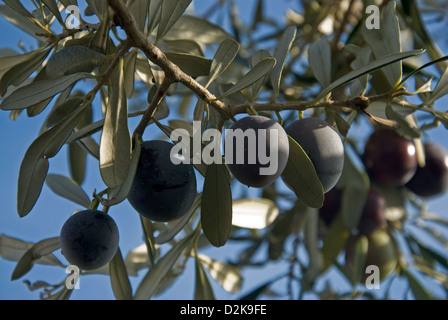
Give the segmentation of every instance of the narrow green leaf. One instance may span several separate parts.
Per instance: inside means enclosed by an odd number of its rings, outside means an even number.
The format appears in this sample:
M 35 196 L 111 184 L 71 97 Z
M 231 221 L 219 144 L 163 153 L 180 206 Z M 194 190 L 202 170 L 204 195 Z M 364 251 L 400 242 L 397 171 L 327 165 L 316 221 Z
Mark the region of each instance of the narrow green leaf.
M 313 104 L 322 99 L 329 93 L 349 82 L 365 74 L 370 73 L 385 66 L 404 59 L 421 54 L 426 51 L 423 49 L 414 50 L 405 52 L 391 54 L 378 60 L 375 60 L 368 64 L 356 70 L 354 70 L 341 77 L 328 86 L 312 101 L 308 104 Z
M 56 0 L 42 0 L 42 1 L 46 6 L 53 14 L 58 21 L 61 25 L 64 25 L 64 22 L 61 16 Z
M 158 24 L 160 20 L 161 16 L 160 11 L 163 0 L 151 0 L 149 4 L 148 25 L 148 30 L 150 35 L 154 29 Z
M 57 79 L 37 81 L 19 88 L 3 99 L 0 108 L 3 110 L 14 110 L 26 108 L 54 96 L 76 82 L 82 79 L 91 78 L 92 76 L 88 73 L 79 73 L 75 74 L 64 76 Z
M 134 298 L 136 300 L 147 300 L 151 298 L 157 291 L 159 285 L 174 265 L 184 250 L 192 247 L 192 241 L 196 232 L 192 232 L 183 239 L 178 242 L 172 247 L 170 251 L 165 254 L 148 272 L 142 280 L 135 293 Z
M 428 100 L 425 101 L 426 104 L 431 105 L 438 99 L 448 94 L 448 68 L 447 68 L 440 78 L 436 86 L 433 91 Z
M 364 26 L 362 32 L 365 40 L 372 49 L 376 59 L 380 59 L 394 53 L 398 53 L 401 52 L 401 46 L 399 22 L 395 12 L 396 2 L 393 1 L 388 3 L 388 4 L 383 10 L 381 18 L 381 28 L 377 29 L 368 29 Z M 397 62 L 384 67 L 382 70 L 391 88 L 392 88 L 401 80 L 402 74 L 402 67 L 401 62 Z
M 180 69 L 192 77 L 205 76 L 209 74 L 212 61 L 209 59 L 199 56 L 183 53 L 179 53 L 167 52 L 165 54 L 169 60 L 178 65 Z
M 111 89 L 111 95 L 106 109 L 105 120 L 100 142 L 100 170 L 101 176 L 104 182 L 108 187 L 112 188 L 120 186 L 126 179 L 128 175 L 131 158 L 131 139 L 128 126 L 127 111 L 127 101 L 125 92 L 124 81 L 123 59 L 120 59 L 119 69 Z
M 130 98 L 131 97 L 134 90 L 134 86 L 136 70 L 136 62 L 138 50 L 136 49 L 130 52 L 125 56 L 124 61 L 124 83 L 125 87 L 126 97 Z
M 5 56 L 0 58 L 0 80 L 6 72 L 15 66 L 27 61 L 32 60 L 43 52 L 44 52 L 44 48 L 42 47 L 37 49 L 23 54 L 17 55 L 11 55 Z M 2 6 L 0 6 L 1 10 Z M 1 11 L 0 9 L 0 13 L 2 13 Z
M 202 229 L 206 237 L 213 246 L 218 247 L 223 246 L 227 241 L 230 233 L 232 222 L 232 197 L 228 172 L 226 166 L 223 164 L 212 164 L 207 167 L 207 171 L 205 177 L 201 206 L 201 217 Z
M 138 162 L 140 157 L 141 148 L 140 143 L 136 143 L 133 152 L 132 150 L 132 155 L 131 162 L 129 166 L 129 170 L 128 175 L 123 183 L 119 186 L 114 188 L 110 188 L 107 194 L 109 199 L 103 199 L 102 204 L 109 207 L 120 203 L 125 200 L 128 194 L 133 182 L 136 171 L 138 166 Z
M 33 18 L 33 15 L 22 5 L 20 1 L 14 0 L 4 0 L 3 2 L 11 8 L 13 9 L 24 17 Z
M 28 272 L 33 266 L 36 260 L 42 257 L 50 254 L 54 251 L 60 248 L 60 242 L 59 237 L 55 237 L 40 241 L 27 250 L 17 263 L 12 273 L 11 280 L 16 280 L 20 278 Z
M 318 208 L 322 207 L 324 199 L 323 187 L 318 177 L 313 164 L 302 148 L 295 140 L 288 136 L 289 140 L 289 156 L 287 164 L 282 174 L 282 178 L 286 185 L 288 185 L 295 193 L 298 199 L 305 204 L 313 208 Z
M 154 239 L 154 243 L 159 245 L 171 241 L 185 226 L 190 220 L 190 219 L 195 213 L 198 209 L 201 203 L 202 199 L 202 193 L 196 196 L 194 201 L 192 205 L 188 211 L 180 218 L 169 222 L 166 229 L 160 231 L 156 238 Z
M 264 59 L 267 58 L 271 57 L 270 53 L 266 50 L 257 50 L 252 57 L 251 61 L 251 65 L 254 66 Z M 252 97 L 255 99 L 259 92 L 262 86 L 268 77 L 268 75 L 266 75 L 266 76 L 256 81 L 252 86 Z
M 206 88 L 222 74 L 232 62 L 235 58 L 238 52 L 240 47 L 239 43 L 231 39 L 225 39 L 220 45 L 217 50 L 215 54 L 211 65 L 209 79 L 205 86 Z
M 212 287 L 209 280 L 207 275 L 200 261 L 196 255 L 195 260 L 195 289 L 194 300 L 215 300 L 215 298 Z
M 33 55 L 27 60 L 14 66 L 5 73 L 1 79 L 0 84 L 0 96 L 3 96 L 7 90 L 9 86 L 13 86 L 17 87 L 25 81 L 42 63 L 50 52 L 50 48 L 41 52 L 36 52 L 37 54 Z
M 424 64 L 418 68 L 413 70 L 413 71 L 408 74 L 397 84 L 395 88 L 396 90 L 402 87 L 403 85 L 406 81 L 417 73 L 432 65 L 437 64 L 440 62 L 447 60 L 448 60 L 448 55 L 446 55 L 437 59 Z
M 170 31 L 165 35 L 164 40 L 179 40 L 177 39 L 191 40 L 195 41 L 201 44 L 205 44 L 220 43 L 228 38 L 232 38 L 232 36 L 219 26 L 208 21 L 208 20 L 195 17 L 191 15 L 185 14 L 180 17 Z
M 125 264 L 119 247 L 114 257 L 109 264 L 109 271 L 111 284 L 114 295 L 117 300 L 132 300 L 132 288 L 129 279 Z
M 30 146 L 26 152 L 21 164 L 19 173 L 17 197 L 17 209 L 20 217 L 27 215 L 32 209 L 40 194 L 43 184 L 45 180 L 49 165 L 48 159 L 55 156 L 63 145 L 78 121 L 85 108 L 81 108 L 61 122 L 60 122 L 50 129 L 41 134 Z
M 401 116 L 393 110 L 392 106 L 388 101 L 386 108 L 386 114 L 388 119 L 396 121 L 398 125 L 397 129 L 399 133 L 411 139 L 416 139 L 420 138 L 422 134 L 419 129 L 418 129 L 410 124 L 405 118 Z
M 129 9 L 135 18 L 137 26 L 138 26 L 139 30 L 143 32 L 144 30 L 146 19 L 148 13 L 149 5 L 150 0 L 140 0 L 136 1 L 132 1 L 129 7 L 129 5 L 128 4 Z
M 43 37 L 36 35 L 42 33 L 43 31 L 37 24 L 32 21 L 37 21 L 33 18 L 30 18 L 5 5 L 0 5 L 0 14 L 10 23 L 14 25 L 30 35 L 38 39 L 39 40 L 43 40 Z
M 275 101 L 280 91 L 280 86 L 284 65 L 293 43 L 296 36 L 296 26 L 289 26 L 285 31 L 280 40 L 279 44 L 276 46 L 273 57 L 276 61 L 275 67 L 271 70 L 270 77 L 273 88 L 273 96 L 270 100 Z
M 433 300 L 433 298 L 429 291 L 425 288 L 417 278 L 407 269 L 402 269 L 402 271 L 401 271 L 408 280 L 409 284 L 415 299 L 418 300 Z
M 220 99 L 238 92 L 246 88 L 264 76 L 273 69 L 277 61 L 273 58 L 266 58 L 261 61 L 256 65 L 246 74 L 242 78 L 238 80 L 236 84 L 231 87 L 231 88 L 221 95 Z
M 324 88 L 331 84 L 331 72 L 332 68 L 331 64 L 331 49 L 327 39 L 323 38 L 311 44 L 309 48 L 309 63 L 314 75 L 319 82 Z
M 163 38 L 183 14 L 192 1 L 190 0 L 163 0 L 161 7 L 161 16 L 159 24 L 157 33 L 156 42 Z
M 90 202 L 91 202 L 89 198 L 82 188 L 75 182 L 69 178 L 65 176 L 56 174 L 48 174 L 46 179 L 46 183 L 49 188 L 56 194 L 71 201 L 84 207 L 85 208 L 89 208 Z
M 92 9 L 96 16 L 97 16 L 100 18 L 104 17 L 107 9 L 107 2 L 106 2 L 103 0 L 86 0 L 87 3 L 90 8 Z
M 22 240 L 4 235 L 5 234 L 0 234 L 0 256 L 4 259 L 11 261 L 19 261 L 26 252 L 35 245 L 35 243 L 22 241 Z M 34 260 L 36 264 L 65 267 L 54 255 L 50 254 Z

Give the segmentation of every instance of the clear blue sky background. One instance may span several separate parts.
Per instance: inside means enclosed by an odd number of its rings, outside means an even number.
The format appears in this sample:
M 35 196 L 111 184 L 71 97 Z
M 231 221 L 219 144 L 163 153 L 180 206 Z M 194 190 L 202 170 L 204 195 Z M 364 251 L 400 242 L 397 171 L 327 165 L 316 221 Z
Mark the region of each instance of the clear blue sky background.
M 37 136 L 42 122 L 48 114 L 47 110 L 33 119 L 22 115 L 15 121 L 10 121 L 8 112 L 0 112 L 0 233 L 27 241 L 36 242 L 46 238 L 57 236 L 62 225 L 73 211 L 79 209 L 78 206 L 54 194 L 45 185 L 36 205 L 30 214 L 23 218 L 19 218 L 16 209 L 17 180 L 20 164 L 27 148 Z M 42 280 L 51 283 L 58 283 L 66 278 L 65 270 L 60 268 L 35 265 L 32 270 L 21 279 L 11 282 L 10 277 L 16 263 L 0 259 L 0 299 L 38 299 L 38 292 L 29 292 L 22 280 L 26 279 L 32 282 Z M 110 213 L 117 223 L 120 231 L 120 247 L 124 255 L 142 243 L 141 226 L 137 215 L 126 201 L 111 209 Z M 80 288 L 72 294 L 72 299 L 114 299 L 108 276 L 90 276 L 81 277 Z M 285 273 L 289 265 L 274 263 L 264 268 L 250 268 L 243 271 L 244 280 L 241 294 L 246 293 L 277 274 Z M 190 259 L 185 272 L 165 294 L 156 298 L 160 299 L 192 299 L 194 292 L 194 270 L 193 259 Z M 27 34 L 0 18 L 0 48 L 8 47 L 17 50 L 20 40 L 29 51 L 37 45 Z M 98 191 L 103 188 L 96 161 L 89 157 L 86 181 L 83 186 L 90 195 L 95 187 Z M 288 7 L 297 8 L 297 1 L 281 1 L 267 0 L 266 5 L 266 14 L 275 19 L 280 19 Z M 220 260 L 232 259 L 239 254 L 241 247 L 230 243 L 221 249 L 209 249 L 202 252 Z M 57 156 L 50 160 L 50 173 L 68 174 L 67 157 L 67 149 L 63 148 Z M 243 18 L 251 19 L 256 1 L 237 1 Z M 446 215 L 447 195 L 430 202 L 430 210 Z M 432 140 L 448 148 L 446 128 L 439 128 L 432 131 Z M 337 272 L 330 271 L 329 278 L 339 284 L 342 291 L 347 291 L 351 288 L 342 281 Z M 237 296 L 228 294 L 212 281 L 217 299 L 232 299 Z M 146 271 L 142 270 L 137 278 L 130 278 L 134 291 Z M 195 0 L 196 8 L 209 7 L 209 1 Z M 285 281 L 275 286 L 280 292 L 284 292 Z M 60 254 L 56 253 L 61 260 L 65 261 Z M 398 293 L 395 298 L 402 298 Z M 144 138 L 150 138 L 149 134 Z

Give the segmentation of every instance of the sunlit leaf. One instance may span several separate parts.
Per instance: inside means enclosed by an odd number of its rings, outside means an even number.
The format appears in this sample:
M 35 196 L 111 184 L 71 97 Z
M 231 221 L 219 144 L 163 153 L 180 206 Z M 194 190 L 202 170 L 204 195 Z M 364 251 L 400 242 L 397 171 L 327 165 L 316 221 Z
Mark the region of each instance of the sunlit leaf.
M 209 280 L 207 275 L 198 257 L 196 255 L 195 262 L 195 289 L 194 300 L 214 300 L 215 298 L 212 287 Z
M 16 280 L 20 278 L 28 272 L 33 266 L 36 260 L 51 253 L 56 250 L 60 248 L 60 244 L 59 237 L 55 237 L 40 241 L 27 250 L 17 263 L 11 277 L 11 280 Z
M 118 248 L 117 252 L 109 264 L 109 268 L 110 278 L 112 289 L 114 293 L 115 298 L 119 300 L 128 300 L 132 299 L 132 288 L 128 276 L 125 264 L 122 257 L 121 250 Z
M 242 278 L 239 269 L 233 265 L 224 263 L 211 258 L 209 256 L 202 254 L 198 254 L 198 259 L 203 266 L 207 269 L 213 279 L 219 283 L 226 291 L 232 293 L 236 293 L 240 291 L 242 284 L 243 279 Z
M 266 227 L 272 223 L 277 217 L 279 213 L 279 209 L 273 201 L 266 199 L 257 199 L 242 198 L 233 201 L 232 208 L 233 213 L 232 224 L 236 226 L 244 228 L 257 229 L 262 229 Z
M 122 58 L 120 61 L 119 70 L 112 86 L 112 91 L 106 111 L 103 129 L 100 142 L 100 170 L 101 176 L 106 185 L 111 188 L 120 186 L 127 178 L 131 161 L 131 139 L 128 126 L 127 111 L 127 102 L 124 84 L 123 63 Z

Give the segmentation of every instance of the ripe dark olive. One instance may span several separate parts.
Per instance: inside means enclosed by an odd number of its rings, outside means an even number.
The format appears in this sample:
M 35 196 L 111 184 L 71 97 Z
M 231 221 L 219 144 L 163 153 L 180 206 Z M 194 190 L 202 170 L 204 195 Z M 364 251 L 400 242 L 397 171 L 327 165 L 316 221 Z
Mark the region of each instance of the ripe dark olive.
M 251 187 L 264 187 L 273 183 L 281 174 L 286 166 L 289 154 L 289 144 L 287 135 L 282 126 L 275 121 L 269 118 L 261 116 L 249 116 L 236 121 L 231 128 L 233 131 L 231 139 L 227 133 L 225 138 L 226 152 L 229 143 L 233 142 L 232 156 L 226 155 L 226 161 L 229 169 L 235 178 L 241 183 Z M 240 156 L 242 164 L 237 162 Z M 274 133 L 277 133 L 277 139 L 275 139 Z M 232 161 L 227 161 L 229 157 Z M 271 142 L 271 136 L 274 137 Z M 261 135 L 265 132 L 264 136 Z
M 368 243 L 368 247 L 366 259 L 361 278 L 359 283 L 365 283 L 370 274 L 365 272 L 367 267 L 371 265 L 378 267 L 380 281 L 384 279 L 391 274 L 396 267 L 398 260 L 397 252 L 391 236 L 383 229 L 377 229 L 367 235 Z M 349 239 L 346 245 L 345 258 L 346 267 L 349 274 L 353 273 L 354 261 L 356 249 L 356 243 L 359 238 L 359 234 L 358 236 L 354 236 Z
M 361 234 L 367 234 L 386 225 L 386 221 L 385 211 L 386 209 L 386 202 L 383 196 L 375 190 L 370 189 L 358 224 L 357 229 Z M 325 194 L 325 199 L 323 205 L 319 210 L 319 214 L 326 226 L 329 226 L 341 209 L 343 190 L 334 188 Z
M 384 197 L 379 193 L 372 189 L 368 193 L 365 206 L 358 225 L 358 231 L 362 234 L 368 234 L 375 230 L 385 226 L 386 222 L 386 218 L 385 214 L 386 208 L 386 202 Z
M 336 216 L 339 212 L 341 208 L 343 191 L 340 189 L 334 188 L 325 194 L 323 206 L 319 210 L 319 215 L 324 222 L 326 226 L 330 226 Z
M 438 145 L 430 143 L 426 143 L 424 146 L 426 161 L 425 167 L 418 167 L 416 173 L 406 185 L 407 188 L 417 195 L 423 197 L 431 197 L 439 195 L 448 190 L 448 155 L 444 148 Z
M 164 222 L 172 221 L 181 217 L 189 210 L 196 196 L 196 190 L 197 186 L 195 173 L 192 165 L 181 163 L 176 165 L 171 161 L 170 154 L 172 148 L 174 144 L 164 141 L 153 140 L 155 141 L 146 141 L 141 144 L 141 153 L 137 169 L 134 180 L 127 198 L 129 202 L 138 213 L 147 218 L 155 221 Z
M 85 270 L 92 270 L 97 269 L 107 264 L 114 256 L 117 250 L 119 242 L 119 233 L 115 222 L 109 215 L 97 210 L 85 210 L 72 215 L 64 224 L 60 233 L 60 241 L 62 253 L 69 263 Z
M 322 184 L 325 193 L 331 190 L 336 184 L 341 176 L 344 163 L 344 147 L 341 139 L 339 135 L 326 121 L 315 118 L 305 118 L 294 122 L 288 126 L 285 130 L 303 149 L 313 163 L 318 176 Z
M 378 129 L 371 134 L 366 143 L 363 157 L 363 161 L 367 172 L 372 180 L 380 184 L 392 186 L 402 186 L 410 180 L 416 172 L 417 166 L 417 159 L 415 147 L 412 141 L 408 140 L 400 135 L 396 131 L 389 129 Z

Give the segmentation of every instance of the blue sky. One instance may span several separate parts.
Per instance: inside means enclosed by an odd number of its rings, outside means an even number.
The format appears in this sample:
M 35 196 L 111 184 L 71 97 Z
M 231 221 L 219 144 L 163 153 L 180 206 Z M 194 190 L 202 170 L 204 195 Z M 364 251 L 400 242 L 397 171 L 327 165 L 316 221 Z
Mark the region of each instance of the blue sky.
M 27 241 L 36 242 L 49 237 L 57 236 L 62 225 L 72 212 L 80 208 L 76 205 L 55 195 L 45 185 L 36 205 L 30 214 L 23 218 L 19 218 L 16 209 L 17 178 L 21 161 L 27 148 L 37 136 L 42 122 L 48 114 L 48 109 L 34 118 L 29 118 L 22 114 L 16 121 L 10 121 L 8 112 L 0 112 L 0 204 L 0 233 Z M 0 299 L 38 299 L 38 292 L 29 292 L 22 280 L 27 279 L 33 282 L 39 280 L 56 283 L 66 278 L 65 269 L 35 265 L 31 271 L 21 279 L 11 282 L 10 277 L 16 263 L 0 259 Z M 142 243 L 141 228 L 138 216 L 126 201 L 110 210 L 111 215 L 117 223 L 120 231 L 120 246 L 124 255 L 129 251 Z M 114 299 L 108 277 L 91 275 L 81 278 L 80 289 L 73 293 L 72 299 Z M 185 272 L 166 293 L 158 298 L 179 299 L 192 299 L 194 291 L 194 265 L 191 258 Z M 285 272 L 289 266 L 275 263 L 264 268 L 254 268 L 243 271 L 245 278 L 241 294 L 246 293 L 266 280 L 266 274 L 274 276 Z M 0 48 L 6 47 L 18 50 L 17 46 L 20 40 L 28 50 L 36 45 L 25 33 L 0 18 Z M 96 161 L 89 157 L 87 176 L 84 187 L 90 195 L 95 187 L 98 191 L 103 188 Z M 240 253 L 241 247 L 231 243 L 222 249 L 207 249 L 204 253 L 221 260 L 231 259 Z M 68 174 L 67 149 L 63 148 L 55 158 L 51 159 L 49 173 Z M 289 5 L 295 8 L 297 1 L 271 1 L 266 1 L 268 14 L 273 17 L 280 17 Z M 447 216 L 446 207 L 448 195 L 430 201 L 430 210 Z M 448 149 L 447 133 L 445 128 L 441 127 L 431 131 L 431 139 Z M 243 18 L 250 17 L 255 1 L 238 1 Z M 234 299 L 235 295 L 230 295 L 218 286 L 214 285 L 216 298 L 225 299 Z M 134 290 L 146 272 L 142 271 L 137 278 L 131 278 Z M 343 282 L 337 273 L 330 271 L 331 278 L 343 287 Z M 204 0 L 195 2 L 199 6 L 210 3 Z M 284 282 L 279 282 L 279 290 L 284 290 Z M 339 289 L 350 290 L 347 286 Z M 144 138 L 151 138 L 150 133 Z M 63 258 L 56 252 L 57 257 Z M 136 124 L 131 122 L 131 127 Z

